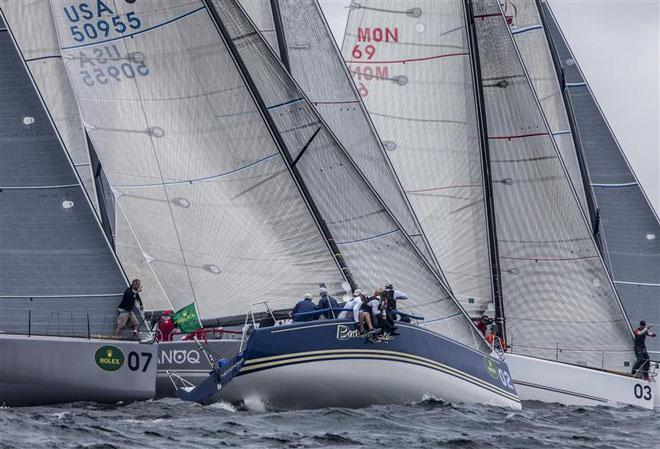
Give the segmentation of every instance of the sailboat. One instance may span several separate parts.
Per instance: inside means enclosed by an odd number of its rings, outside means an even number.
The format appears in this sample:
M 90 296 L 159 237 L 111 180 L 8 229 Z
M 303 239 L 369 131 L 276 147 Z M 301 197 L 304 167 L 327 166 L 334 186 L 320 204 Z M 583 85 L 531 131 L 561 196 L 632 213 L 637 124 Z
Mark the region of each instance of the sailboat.
M 65 148 L 66 127 L 57 126 L 45 99 L 47 94 L 51 100 L 56 94 L 44 93 L 35 76 L 40 60 L 47 64 L 48 57 L 32 59 L 34 47 L 20 45 L 15 35 L 13 6 L 0 2 L 0 176 L 0 254 L 2 262 L 0 273 L 0 404 L 10 406 L 38 405 L 74 401 L 108 401 L 135 400 L 153 397 L 155 388 L 157 344 L 111 338 L 114 331 L 117 306 L 127 285 L 126 279 L 103 232 L 92 204 Z
M 417 159 L 412 153 L 449 152 L 441 146 L 444 140 L 428 140 L 426 148 L 413 147 L 406 152 L 408 140 L 396 137 L 397 123 L 406 128 L 426 126 L 433 132 L 446 131 L 443 138 L 480 133 L 479 139 L 450 141 L 450 151 L 472 151 L 470 145 L 480 146 L 483 181 L 472 184 L 484 196 L 470 205 L 478 216 L 485 212 L 492 295 L 499 328 L 510 347 L 506 356 L 522 398 L 582 404 L 616 403 L 652 407 L 652 385 L 620 373 L 634 361 L 630 328 L 591 232 L 591 225 L 583 213 L 585 201 L 574 183 L 580 172 L 570 143 L 559 146 L 554 138 L 561 130 L 550 127 L 513 40 L 506 17 L 497 1 L 471 2 L 422 2 L 352 1 L 344 44 L 344 55 L 358 85 L 362 83 L 365 103 L 383 140 L 397 144 L 392 160 L 409 195 L 421 189 L 406 185 L 406 176 Z M 446 257 L 437 256 L 446 273 L 457 272 L 460 265 Z M 469 305 L 473 286 L 457 285 L 458 277 L 448 278 L 455 291 L 466 291 Z M 418 205 L 418 216 L 430 215 L 430 205 Z M 444 95 L 443 101 L 425 102 L 424 95 Z M 471 89 L 464 70 L 471 65 L 474 82 Z M 436 71 L 413 68 L 424 63 L 439 66 Z M 373 75 L 377 67 L 389 69 L 386 77 Z M 483 228 L 476 227 L 475 242 L 483 240 Z M 472 185 L 465 182 L 455 184 L 459 190 Z M 462 106 L 460 95 L 464 102 L 473 102 L 474 108 Z M 405 77 L 406 85 L 390 82 Z M 364 76 L 364 67 L 370 67 L 369 76 Z M 479 158 L 473 158 L 472 173 Z M 425 92 L 415 99 L 416 91 Z
M 541 1 L 537 5 L 561 85 L 564 100 L 568 110 L 582 163 L 583 182 L 590 201 L 589 213 L 594 223 L 594 232 L 600 249 L 627 315 L 634 327 L 642 318 L 652 323 L 660 323 L 660 239 L 660 221 L 607 121 L 576 60 L 547 2 Z M 660 361 L 660 341 L 650 338 L 647 343 L 651 360 Z M 656 407 L 660 406 L 660 390 L 656 390 L 654 397 Z M 656 387 L 660 388 L 660 383 L 656 381 Z
M 254 329 L 247 337 L 240 358 L 228 368 L 238 373 L 231 383 L 203 401 L 243 398 L 255 394 L 275 406 L 300 407 L 410 401 L 431 395 L 454 401 L 483 402 L 520 408 L 505 362 L 487 355 L 488 349 L 414 239 L 374 189 L 236 3 L 219 1 L 115 4 L 96 12 L 98 17 L 122 22 L 127 28 L 107 28 L 64 2 L 51 0 L 63 58 L 79 105 L 85 128 L 140 244 L 151 256 L 150 265 L 173 303 L 194 301 L 203 316 L 245 314 L 251 303 L 267 300 L 274 307 L 287 306 L 313 282 L 325 283 L 331 292 L 342 292 L 342 284 L 372 286 L 391 281 L 410 295 L 405 311 L 424 320 L 424 324 L 400 324 L 401 336 L 378 350 L 357 337 L 344 319 Z M 93 70 L 102 70 L 99 79 L 83 72 L 83 65 L 100 64 L 96 51 L 116 52 Z M 346 372 L 368 372 L 371 376 L 346 384 Z

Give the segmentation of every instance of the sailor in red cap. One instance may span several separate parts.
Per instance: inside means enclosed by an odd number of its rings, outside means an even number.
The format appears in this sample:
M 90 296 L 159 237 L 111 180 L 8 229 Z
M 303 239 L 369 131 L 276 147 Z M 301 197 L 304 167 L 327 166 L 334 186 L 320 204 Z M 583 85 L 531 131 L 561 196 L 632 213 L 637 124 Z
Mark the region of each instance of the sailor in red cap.
M 175 328 L 175 325 L 171 317 L 171 310 L 164 310 L 159 320 L 158 324 L 157 341 L 172 341 L 173 337 L 173 332 Z

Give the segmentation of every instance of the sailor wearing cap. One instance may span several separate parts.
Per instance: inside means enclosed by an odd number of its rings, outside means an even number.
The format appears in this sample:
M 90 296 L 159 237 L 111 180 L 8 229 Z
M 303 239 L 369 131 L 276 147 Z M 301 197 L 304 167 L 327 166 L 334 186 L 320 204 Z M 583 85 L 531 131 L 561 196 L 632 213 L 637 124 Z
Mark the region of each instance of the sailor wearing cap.
M 296 316 L 296 314 L 301 314 L 305 312 L 310 312 L 316 310 L 316 304 L 313 302 L 311 293 L 307 293 L 302 300 L 298 301 L 292 310 L 289 315 L 292 317 L 293 321 L 299 322 L 304 321 L 311 321 L 315 319 L 315 315 L 313 314 L 304 315 L 300 316 Z
M 356 289 L 353 294 L 353 298 L 347 302 L 343 307 L 344 311 L 339 314 L 338 318 L 343 319 L 353 319 L 357 326 L 359 318 L 359 311 L 362 304 L 362 292 L 360 289 Z M 345 310 L 347 309 L 351 309 L 351 311 Z

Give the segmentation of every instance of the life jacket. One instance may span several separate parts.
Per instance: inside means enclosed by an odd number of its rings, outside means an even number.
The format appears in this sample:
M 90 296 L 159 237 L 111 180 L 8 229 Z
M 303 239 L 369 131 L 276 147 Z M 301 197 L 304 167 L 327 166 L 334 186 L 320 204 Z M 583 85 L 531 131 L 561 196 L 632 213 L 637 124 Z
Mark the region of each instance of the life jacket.
M 493 348 L 496 335 L 497 334 L 492 333 L 487 336 L 486 335 L 486 340 L 491 347 Z M 499 338 L 499 341 L 501 345 L 502 350 L 506 352 L 507 350 L 506 342 L 505 342 L 504 338 Z

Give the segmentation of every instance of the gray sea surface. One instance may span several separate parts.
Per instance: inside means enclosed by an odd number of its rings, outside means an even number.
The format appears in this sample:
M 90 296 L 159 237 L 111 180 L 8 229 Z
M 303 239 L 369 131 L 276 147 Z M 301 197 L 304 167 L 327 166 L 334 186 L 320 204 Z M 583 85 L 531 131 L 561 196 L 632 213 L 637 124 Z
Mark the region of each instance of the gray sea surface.
M 223 447 L 248 448 L 522 448 L 629 448 L 660 449 L 660 412 L 632 408 L 590 407 L 566 406 L 528 402 L 522 411 L 475 405 L 454 405 L 432 400 L 406 405 L 374 406 L 362 409 L 329 408 L 316 410 L 288 411 L 268 410 L 257 404 L 240 409 L 224 403 L 204 407 L 171 399 L 112 405 L 85 403 L 25 408 L 0 408 L 0 449 L 38 448 L 114 449 L 119 448 L 195 449 Z

